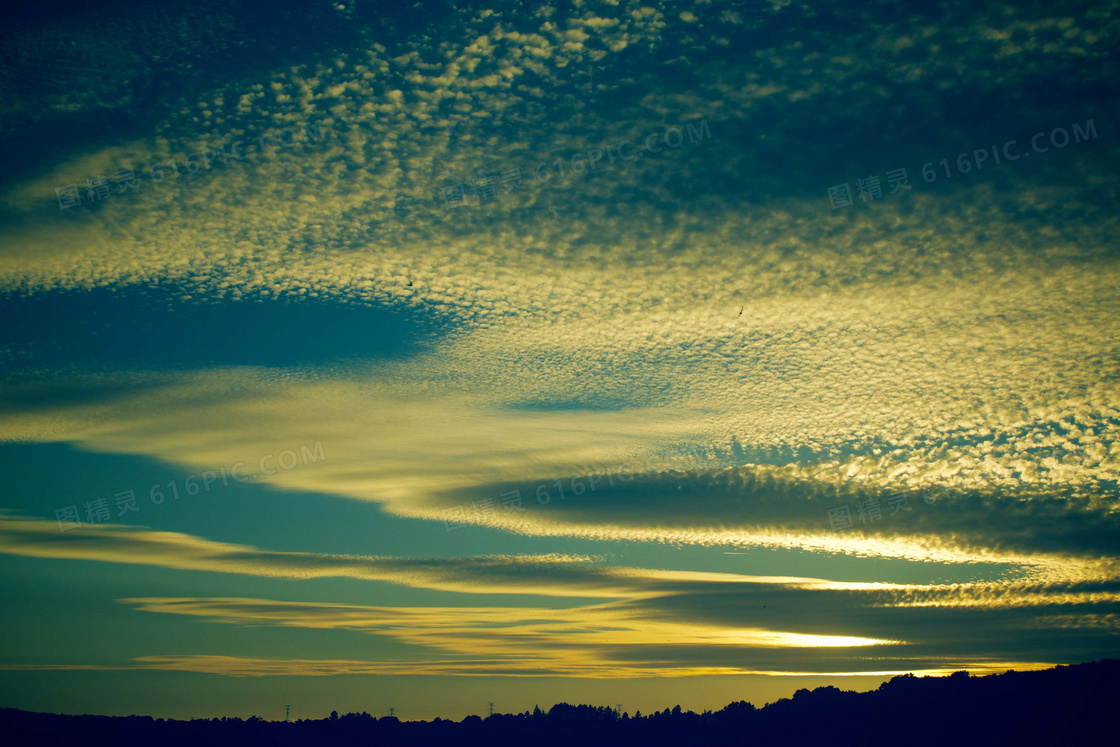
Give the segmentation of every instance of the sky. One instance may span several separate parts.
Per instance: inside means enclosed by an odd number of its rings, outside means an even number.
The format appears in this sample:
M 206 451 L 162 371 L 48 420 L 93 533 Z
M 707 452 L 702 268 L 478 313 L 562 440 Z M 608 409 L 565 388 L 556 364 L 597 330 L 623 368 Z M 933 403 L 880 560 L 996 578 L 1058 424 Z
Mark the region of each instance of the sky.
M 565 3 L 191 2 L 161 5 L 113 0 L 101 4 L 15 4 L 0 50 L 0 496 L 0 706 L 48 712 L 197 717 L 321 718 L 333 710 L 420 719 L 530 710 L 564 701 L 642 710 L 719 708 L 732 700 L 768 703 L 807 686 L 868 690 L 895 675 L 1033 669 L 1120 656 L 1120 216 L 1117 212 L 1120 18 L 1117 2 L 990 3 L 604 0 Z

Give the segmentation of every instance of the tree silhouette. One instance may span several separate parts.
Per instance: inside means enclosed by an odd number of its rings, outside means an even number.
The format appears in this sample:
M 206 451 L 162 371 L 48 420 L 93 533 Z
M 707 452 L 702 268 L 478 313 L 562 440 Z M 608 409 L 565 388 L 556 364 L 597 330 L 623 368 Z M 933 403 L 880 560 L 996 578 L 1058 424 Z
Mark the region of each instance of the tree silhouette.
M 402 722 L 395 717 L 374 718 L 364 711 L 340 716 L 333 710 L 328 718 L 270 722 L 255 715 L 245 720 L 228 717 L 182 721 L 144 717 L 66 716 L 0 709 L 0 730 L 7 744 L 185 746 L 206 745 L 292 745 L 349 743 L 379 746 L 438 744 L 534 747 L 588 747 L 636 743 L 645 747 L 691 743 L 718 745 L 766 744 L 907 745 L 931 746 L 978 744 L 1048 745 L 1096 743 L 1113 728 L 1113 712 L 1120 695 L 1120 661 L 1106 661 L 1033 672 L 1013 672 L 976 678 L 962 671 L 947 677 L 898 676 L 867 693 L 846 692 L 833 687 L 800 690 L 761 709 L 746 701 L 734 701 L 717 711 L 691 712 L 678 705 L 643 717 L 640 711 L 619 717 L 614 707 L 558 703 L 545 712 L 538 707 L 520 714 L 471 715 L 458 722 L 440 719 Z

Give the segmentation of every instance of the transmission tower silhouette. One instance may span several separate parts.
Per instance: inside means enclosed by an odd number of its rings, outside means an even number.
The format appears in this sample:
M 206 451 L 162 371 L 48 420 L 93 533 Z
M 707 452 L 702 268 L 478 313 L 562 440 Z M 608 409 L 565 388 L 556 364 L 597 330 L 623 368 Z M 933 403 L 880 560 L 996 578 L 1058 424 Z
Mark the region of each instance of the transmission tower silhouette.
M 493 708 L 494 704 L 493 702 L 489 702 L 488 704 L 489 708 L 489 714 L 487 715 L 492 716 L 493 714 Z
M 286 722 L 290 721 L 290 705 L 286 705 L 286 709 L 285 720 Z

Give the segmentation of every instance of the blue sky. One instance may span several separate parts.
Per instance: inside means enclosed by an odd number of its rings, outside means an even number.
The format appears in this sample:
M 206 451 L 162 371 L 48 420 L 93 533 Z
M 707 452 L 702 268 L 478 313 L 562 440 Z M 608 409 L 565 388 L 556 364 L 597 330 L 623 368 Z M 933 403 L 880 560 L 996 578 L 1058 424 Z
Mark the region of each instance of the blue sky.
M 370 3 L 192 3 L 164 10 L 125 2 L 53 16 L 29 7 L 15 14 L 0 78 L 0 147 L 12 168 L 0 180 L 0 405 L 0 570 L 7 635 L 0 647 L 0 705 L 46 711 L 278 717 L 286 702 L 302 717 L 354 710 L 430 719 L 578 701 L 647 710 L 770 701 L 811 685 L 870 688 L 894 674 L 1035 668 L 1116 656 L 1120 395 L 1117 390 L 1117 15 L 1115 3 L 1011 4 L 978 8 L 910 3 L 614 2 L 380 8 Z

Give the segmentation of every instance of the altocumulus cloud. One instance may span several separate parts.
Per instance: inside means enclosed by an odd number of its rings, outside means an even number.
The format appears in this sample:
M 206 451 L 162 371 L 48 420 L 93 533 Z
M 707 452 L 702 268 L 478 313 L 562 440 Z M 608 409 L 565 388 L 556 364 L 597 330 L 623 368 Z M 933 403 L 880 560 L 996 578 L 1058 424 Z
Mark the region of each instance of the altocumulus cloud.
M 660 576 L 651 571 L 605 568 L 578 558 L 392 559 L 272 552 L 179 534 L 104 526 L 62 537 L 48 522 L 6 517 L 0 538 L 7 553 L 294 578 L 340 576 L 451 591 L 511 591 L 612 599 L 552 616 L 530 609 L 478 610 L 474 629 L 462 612 L 279 604 L 275 601 L 183 598 L 128 602 L 151 612 L 285 626 L 338 627 L 462 654 L 425 665 L 440 673 L 512 672 L 604 676 L 642 672 L 855 671 L 858 647 L 873 648 L 884 670 L 1037 662 L 1114 647 L 1120 404 L 1116 390 L 1117 214 L 1101 196 L 1115 190 L 1116 143 L 1108 138 L 1118 33 L 1115 4 L 949 11 L 939 19 L 878 9 L 711 2 L 690 10 L 626 1 L 562 9 L 513 5 L 448 11 L 440 24 L 388 44 L 370 33 L 347 52 L 281 65 L 185 94 L 145 135 L 92 143 L 21 177 L 1 196 L 0 289 L 11 296 L 95 290 L 123 295 L 154 283 L 179 304 L 205 303 L 231 314 L 237 304 L 289 301 L 402 313 L 401 335 L 421 337 L 409 320 L 439 320 L 441 333 L 384 361 L 374 345 L 337 343 L 339 363 L 271 358 L 257 367 L 120 364 L 113 370 L 61 370 L 33 387 L 34 408 L 11 400 L 0 416 L 6 441 L 70 442 L 90 451 L 137 454 L 200 468 L 246 460 L 311 440 L 327 443 L 331 458 L 319 466 L 261 477 L 270 486 L 377 502 L 394 515 L 440 520 L 447 507 L 524 488 L 528 511 L 471 519 L 525 534 L 784 547 L 942 562 L 1011 563 L 1015 572 L 1000 582 L 910 587 Z M 55 187 L 124 165 L 157 163 L 313 121 L 323 137 L 172 179 L 81 208 L 57 209 Z M 920 181 L 920 164 L 1044 129 L 1095 118 L 1101 138 L 1049 154 L 1038 167 L 1004 165 L 934 186 Z M 541 182 L 535 168 L 583 153 L 705 121 L 711 137 Z M 401 671 L 388 662 L 293 662 L 205 656 L 145 660 L 136 666 L 236 673 Z M 845 211 L 831 211 L 823 195 L 832 183 L 906 165 L 913 190 Z M 644 478 L 546 507 L 532 504 L 532 486 L 619 466 Z M 914 513 L 840 534 L 827 527 L 832 506 L 909 495 Z M 525 187 L 453 208 L 439 188 L 518 168 Z M 1067 80 L 1100 92 L 1090 108 L 1056 99 L 1033 104 L 1008 93 Z M 914 127 L 943 105 L 934 90 L 980 123 L 971 131 Z M 48 109 L 127 105 L 107 88 L 95 97 L 43 97 Z M 514 663 L 495 663 L 499 625 L 519 631 Z M 970 497 L 951 506 L 916 504 L 929 488 Z M 685 471 L 662 468 L 685 447 L 705 457 Z M 562 662 L 547 652 L 567 639 L 576 650 Z M 741 617 L 765 596 L 767 620 Z M 753 48 L 752 65 L 735 64 L 734 49 Z M 7 382 L 25 388 L 34 372 L 16 371 Z M 829 609 L 828 627 L 805 622 Z M 0 351 L 15 366 L 22 351 Z

